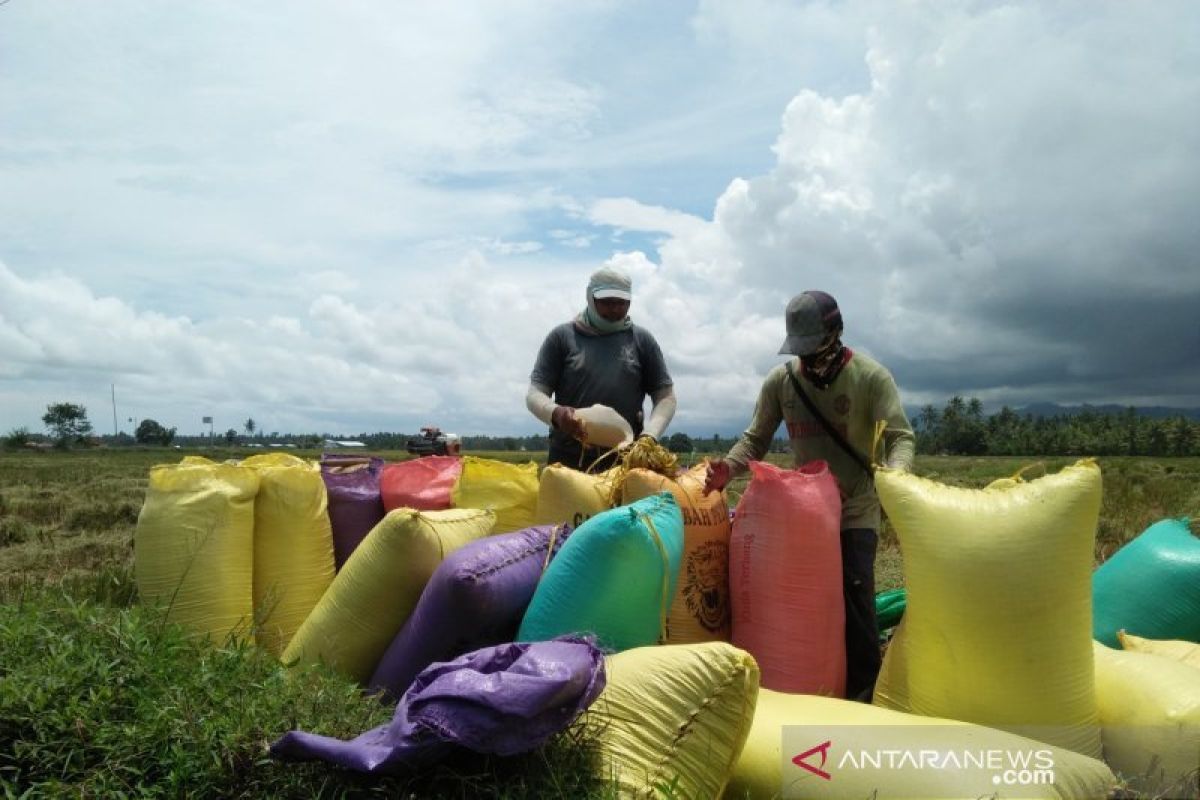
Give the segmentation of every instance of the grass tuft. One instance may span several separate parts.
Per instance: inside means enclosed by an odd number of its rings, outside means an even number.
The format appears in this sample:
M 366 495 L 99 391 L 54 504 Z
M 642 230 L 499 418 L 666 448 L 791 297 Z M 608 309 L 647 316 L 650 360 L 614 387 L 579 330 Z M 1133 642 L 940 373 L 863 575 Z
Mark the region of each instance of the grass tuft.
M 0 784 L 16 797 L 25 792 L 87 796 L 297 797 L 386 796 L 492 797 L 611 796 L 611 789 L 589 782 L 591 749 L 578 733 L 565 734 L 540 751 L 514 759 L 461 754 L 434 769 L 381 778 L 360 776 L 318 763 L 282 763 L 267 756 L 268 743 L 293 727 L 346 739 L 390 720 L 392 710 L 362 695 L 358 686 L 319 668 L 287 670 L 260 649 L 233 641 L 217 646 L 187 638 L 177 626 L 165 624 L 158 611 L 140 607 L 118 608 L 79 598 L 72 592 L 105 596 L 104 580 L 69 590 L 28 585 L 0 609 L 0 651 L 6 654 L 0 666 Z

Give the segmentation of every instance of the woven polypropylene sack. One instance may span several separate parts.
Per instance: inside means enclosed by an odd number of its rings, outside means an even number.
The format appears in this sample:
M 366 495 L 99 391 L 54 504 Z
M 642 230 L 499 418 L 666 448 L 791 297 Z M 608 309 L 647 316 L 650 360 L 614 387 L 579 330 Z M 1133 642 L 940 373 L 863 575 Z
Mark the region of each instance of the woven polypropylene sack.
M 567 524 L 575 529 L 595 515 L 612 507 L 610 503 L 616 473 L 611 471 L 595 474 L 584 473 L 559 464 L 550 464 L 540 474 L 535 520 L 537 525 L 550 525 Z
M 679 505 L 684 523 L 684 546 L 675 596 L 668 618 L 667 644 L 680 644 L 730 640 L 729 563 L 730 518 L 723 492 L 704 493 L 706 465 L 701 464 L 674 480 L 649 470 L 637 468 L 626 473 L 622 487 L 622 502 L 626 504 L 662 491 L 669 491 Z
M 1128 651 L 1147 653 L 1166 657 L 1200 668 L 1200 644 L 1178 640 L 1153 640 L 1135 636 L 1121 631 L 1118 635 L 1122 650 Z
M 840 538 L 841 505 L 836 482 L 824 461 L 814 461 L 792 471 L 763 462 L 750 462 L 751 480 L 736 509 L 730 547 L 730 572 L 733 644 L 750 652 L 760 664 L 763 686 L 780 691 L 845 695 L 845 624 Z
M 619 447 L 633 441 L 634 434 L 629 422 L 610 406 L 596 405 L 575 409 L 575 416 L 583 425 L 584 433 L 582 442 L 587 446 L 606 450 Z
M 875 605 L 878 628 L 882 632 L 894 627 L 899 623 L 903 616 L 906 604 L 906 593 L 903 587 L 878 593 L 875 599 Z
M 284 453 L 273 453 L 247 458 L 242 464 L 256 471 L 261 481 L 255 502 L 254 563 L 253 595 L 256 642 L 273 655 L 279 656 L 330 585 L 335 573 L 334 553 L 325 486 L 317 464 Z
M 462 459 L 461 475 L 452 492 L 452 503 L 455 508 L 471 508 L 492 510 L 496 517 L 494 533 L 506 533 L 531 527 L 534 523 L 538 493 L 538 465 L 534 462 L 519 464 L 467 456 Z
M 875 704 L 922 715 L 956 719 L 1008 730 L 1097 758 L 1100 753 L 1090 631 L 1091 598 L 1090 573 L 1101 498 L 1101 471 L 1093 461 L 1083 461 L 1031 482 L 1007 480 L 981 490 L 953 487 L 895 470 L 877 470 L 875 480 L 881 502 L 895 530 L 903 553 L 907 601 L 906 613 L 887 652 L 875 692 Z
M 335 568 L 339 571 L 356 547 L 383 517 L 385 513 L 381 498 L 379 483 L 383 460 L 376 457 L 353 457 L 328 455 L 323 455 L 320 463 L 322 475 L 327 491 L 328 507 L 334 546 Z
M 495 516 L 489 511 L 465 509 L 425 512 L 401 508 L 386 515 L 355 551 L 291 641 L 281 658 L 286 664 L 323 662 L 356 681 L 365 682 L 371 675 L 388 646 L 410 615 L 432 573 L 446 556 L 470 542 L 490 534 Z
M 191 456 L 178 465 L 158 465 L 151 469 L 146 497 L 138 519 L 134 539 L 135 574 L 141 601 L 165 606 L 168 620 L 178 623 L 196 636 L 210 636 L 219 643 L 232 633 L 249 639 L 253 612 L 253 563 L 254 499 L 260 485 L 257 473 L 244 467 L 217 463 Z
M 711 643 L 636 648 L 606 658 L 607 686 L 580 724 L 590 726 L 596 746 L 599 770 L 598 781 L 605 785 L 617 784 L 622 797 L 662 797 L 665 787 L 674 787 L 669 796 L 693 798 L 719 798 L 750 730 L 759 684 L 759 673 L 752 656 L 725 643 Z
M 617 651 L 660 642 L 674 592 L 683 545 L 683 519 L 671 494 L 663 493 L 598 514 L 575 531 L 546 571 L 533 596 L 519 629 L 519 641 L 547 640 L 565 634 L 594 634 L 602 646 Z
M 1096 642 L 1095 647 L 1095 668 L 1096 688 L 1105 757 L 1110 766 L 1131 780 L 1134 787 L 1153 796 L 1194 797 L 1197 787 L 1193 781 L 1190 794 L 1160 793 L 1172 788 L 1181 788 L 1200 768 L 1200 669 L 1167 657 L 1145 653 L 1116 651 Z
M 450 555 L 438 566 L 425 588 L 413 612 L 382 657 L 369 682 L 370 689 L 383 691 L 398 699 L 422 670 L 436 661 L 447 661 L 477 648 L 514 641 L 523 615 L 546 565 L 571 533 L 567 526 L 544 526 L 488 537 L 470 543 Z
M 988 798 L 1105 798 L 1117 782 L 1111 770 L 1099 760 L 998 730 L 959 721 L 911 715 L 846 700 L 810 695 L 780 693 L 763 688 L 759 693 L 752 727 L 724 797 L 754 800 L 783 797 L 840 800 L 844 798 L 937 798 L 941 800 Z M 1028 764 L 1049 763 L 1052 775 L 1029 785 L 999 785 L 1007 758 L 1029 758 Z M 930 753 L 943 760 L 941 767 L 917 766 L 921 753 Z M 994 770 L 980 753 L 1003 766 Z
M 422 510 L 442 510 L 452 507 L 452 491 L 462 472 L 462 459 L 455 456 L 438 456 L 434 455 L 387 464 L 382 469 L 380 485 L 383 504 L 386 511 L 404 507 Z
M 1095 571 L 1092 581 L 1094 606 L 1093 637 L 1107 645 L 1116 646 L 1118 629 L 1150 639 L 1176 639 L 1200 643 L 1200 538 L 1192 535 L 1187 518 L 1162 520 L 1152 525 L 1118 551 Z

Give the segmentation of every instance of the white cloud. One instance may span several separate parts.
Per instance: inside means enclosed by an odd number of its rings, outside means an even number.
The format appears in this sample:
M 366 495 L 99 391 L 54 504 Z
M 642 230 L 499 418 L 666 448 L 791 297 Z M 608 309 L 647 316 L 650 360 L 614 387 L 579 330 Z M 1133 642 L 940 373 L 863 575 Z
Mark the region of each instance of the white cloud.
M 821 286 L 842 300 L 850 343 L 891 365 L 912 403 L 964 393 L 996 402 L 1150 400 L 1200 405 L 1197 200 L 1200 160 L 1193 143 L 1200 98 L 1200 50 L 1189 36 L 1200 16 L 1194 3 L 1119 4 L 948 3 L 910 7 L 900 16 L 883 2 L 700 2 L 695 8 L 615 2 L 404 5 L 295 3 L 287 12 L 224 1 L 173 9 L 127 0 L 62 13 L 36 3 L 0 7 L 0 218 L 0 424 L 34 426 L 46 402 L 75 399 L 103 409 L 115 381 L 120 405 L 188 431 L 210 412 L 234 428 L 251 415 L 273 430 L 415 429 L 420 423 L 498 433 L 536 430 L 521 401 L 535 350 L 549 328 L 580 310 L 587 274 L 607 260 L 635 277 L 634 318 L 657 335 L 679 384 L 678 430 L 740 429 L 782 337 L 781 311 L 791 293 Z

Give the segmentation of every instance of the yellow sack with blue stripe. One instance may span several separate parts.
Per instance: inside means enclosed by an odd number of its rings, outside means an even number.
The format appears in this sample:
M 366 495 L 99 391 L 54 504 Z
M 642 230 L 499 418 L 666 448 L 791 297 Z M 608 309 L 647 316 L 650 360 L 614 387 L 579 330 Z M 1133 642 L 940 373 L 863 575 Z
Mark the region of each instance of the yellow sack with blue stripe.
M 253 601 L 255 613 L 255 642 L 273 655 L 279 656 L 332 582 L 335 572 L 331 523 L 328 515 L 326 489 L 317 464 L 286 453 L 271 453 L 248 458 L 242 463 L 259 474 L 260 482 L 255 507 Z
M 494 534 L 513 532 L 533 526 L 538 504 L 538 465 L 534 462 L 519 464 L 468 456 L 462 459 L 462 472 L 452 491 L 451 497 L 453 508 L 486 509 L 495 513 Z
M 135 576 L 141 601 L 164 606 L 169 621 L 178 623 L 196 636 L 208 636 L 220 643 L 232 634 L 251 639 L 254 511 L 254 499 L 259 487 L 259 476 L 252 470 L 238 465 L 220 464 L 198 457 L 188 457 L 178 464 L 152 467 L 146 497 L 137 522 L 134 538 Z
M 360 683 L 366 683 L 391 642 L 410 615 L 435 569 L 450 553 L 490 533 L 496 517 L 489 511 L 466 509 L 428 511 L 400 508 L 388 513 L 359 544 L 283 653 L 282 660 L 286 664 L 322 662 Z
M 1018 733 L 1092 757 L 1100 756 L 1091 638 L 1091 573 L 1101 497 L 1101 473 L 1094 461 L 1085 460 L 1035 480 L 1005 479 L 983 489 L 953 487 L 895 470 L 879 469 L 874 477 L 882 505 L 896 532 L 904 558 L 907 611 L 889 648 L 875 690 L 876 705 L 922 715 L 962 720 Z

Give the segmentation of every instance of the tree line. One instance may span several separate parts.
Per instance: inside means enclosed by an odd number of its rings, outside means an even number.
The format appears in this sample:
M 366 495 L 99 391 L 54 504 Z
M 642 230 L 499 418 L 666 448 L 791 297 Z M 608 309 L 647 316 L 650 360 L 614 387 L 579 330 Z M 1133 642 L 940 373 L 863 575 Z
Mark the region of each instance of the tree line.
M 992 415 L 984 415 L 980 399 L 954 396 L 940 410 L 931 404 L 922 407 L 913 422 L 917 437 L 918 453 L 958 455 L 1067 455 L 1200 456 L 1200 423 L 1183 415 L 1161 418 L 1147 417 L 1131 406 L 1116 414 L 1087 408 L 1075 413 L 1049 416 L 1022 414 L 1006 406 Z
M 921 408 L 913 420 L 918 453 L 957 455 L 1061 455 L 1200 456 L 1200 422 L 1181 415 L 1160 418 L 1141 414 L 1132 406 L 1116 414 L 1086 407 L 1075 413 L 1046 416 L 1021 413 L 1006 406 L 987 416 L 979 399 L 954 396 L 940 409 L 931 404 Z M 327 438 L 340 439 L 348 437 L 323 434 L 263 434 L 251 417 L 243 425 L 245 439 L 234 428 L 216 436 L 217 442 L 206 436 L 177 436 L 175 428 L 167 428 L 152 419 L 141 420 L 134 435 L 95 437 L 84 406 L 70 403 L 53 403 L 42 418 L 49 434 L 46 438 L 22 428 L 10 431 L 3 443 L 11 450 L 48 439 L 60 448 L 92 444 L 135 444 L 169 446 L 173 443 L 189 446 L 226 445 L 253 442 L 319 449 Z M 466 451 L 546 451 L 549 444 L 546 434 L 520 436 L 463 436 L 462 445 Z M 675 453 L 725 453 L 734 445 L 737 437 L 694 437 L 678 431 L 664 438 L 662 443 Z M 404 450 L 412 434 L 396 432 L 364 432 L 347 438 L 362 442 L 371 450 Z M 771 450 L 784 451 L 789 447 L 785 439 L 775 439 Z

